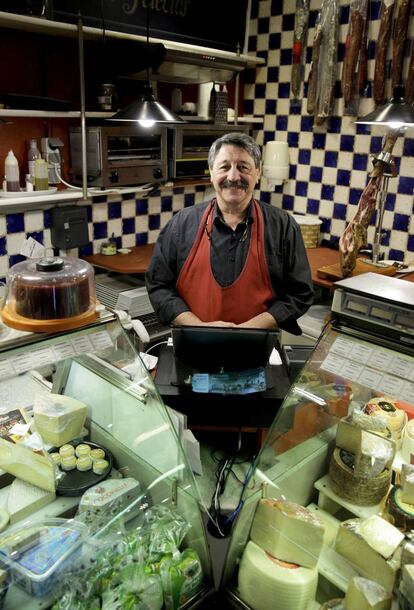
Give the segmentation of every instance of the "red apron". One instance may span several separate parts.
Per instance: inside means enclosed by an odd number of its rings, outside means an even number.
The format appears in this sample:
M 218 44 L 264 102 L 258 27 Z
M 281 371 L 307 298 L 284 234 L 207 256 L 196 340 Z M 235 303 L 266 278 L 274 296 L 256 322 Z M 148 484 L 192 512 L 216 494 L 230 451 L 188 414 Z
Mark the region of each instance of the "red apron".
M 226 287 L 221 287 L 213 276 L 210 261 L 210 242 L 205 230 L 205 223 L 209 221 L 208 229 L 210 234 L 212 229 L 214 202 L 207 206 L 202 218 L 195 241 L 185 262 L 179 274 L 176 286 L 178 292 L 189 308 L 191 312 L 205 322 L 220 320 L 240 324 L 263 312 L 267 311 L 268 306 L 273 299 L 273 294 L 269 272 L 264 253 L 264 224 L 263 215 L 258 203 L 253 199 L 253 222 L 251 226 L 251 232 L 249 248 L 244 266 L 238 278 L 230 285 Z

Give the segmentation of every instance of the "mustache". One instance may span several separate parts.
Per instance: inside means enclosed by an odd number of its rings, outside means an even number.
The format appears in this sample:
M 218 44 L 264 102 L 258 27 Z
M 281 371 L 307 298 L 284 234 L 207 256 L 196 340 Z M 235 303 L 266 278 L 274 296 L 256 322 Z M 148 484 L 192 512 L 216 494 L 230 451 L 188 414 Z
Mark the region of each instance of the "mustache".
M 240 188 L 246 190 L 247 190 L 248 186 L 248 184 L 243 180 L 237 180 L 233 181 L 227 180 L 223 180 L 223 182 L 219 185 L 223 188 Z

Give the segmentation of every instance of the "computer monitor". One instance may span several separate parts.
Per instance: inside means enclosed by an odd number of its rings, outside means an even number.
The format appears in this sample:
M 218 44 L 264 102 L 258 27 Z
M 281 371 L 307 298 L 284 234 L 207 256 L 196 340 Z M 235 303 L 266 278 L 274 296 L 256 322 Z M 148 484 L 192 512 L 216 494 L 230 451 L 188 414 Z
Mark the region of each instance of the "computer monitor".
M 186 326 L 172 328 L 173 347 L 175 359 L 194 371 L 206 373 L 216 373 L 222 371 L 242 371 L 266 366 L 271 352 L 274 346 L 278 345 L 278 332 L 264 329 L 255 329 L 240 327 Z

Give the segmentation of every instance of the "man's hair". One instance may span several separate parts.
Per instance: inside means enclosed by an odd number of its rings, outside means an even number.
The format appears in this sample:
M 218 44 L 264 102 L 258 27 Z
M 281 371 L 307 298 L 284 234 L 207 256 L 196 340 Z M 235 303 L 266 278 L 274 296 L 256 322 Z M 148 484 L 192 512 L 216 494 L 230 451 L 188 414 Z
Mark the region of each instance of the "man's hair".
M 222 146 L 229 145 L 242 148 L 253 158 L 256 169 L 260 168 L 261 158 L 261 152 L 259 147 L 251 136 L 241 132 L 236 132 L 232 133 L 228 133 L 215 140 L 209 149 L 208 158 L 208 164 L 210 169 L 212 168 L 215 160 Z

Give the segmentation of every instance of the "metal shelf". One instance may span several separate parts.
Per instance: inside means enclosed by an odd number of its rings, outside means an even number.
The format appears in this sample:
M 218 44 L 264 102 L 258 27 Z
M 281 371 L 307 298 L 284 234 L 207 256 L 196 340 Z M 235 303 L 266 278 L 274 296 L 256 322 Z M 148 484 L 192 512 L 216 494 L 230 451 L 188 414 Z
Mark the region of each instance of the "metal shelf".
M 67 118 L 65 119 L 74 118 L 78 119 L 81 115 L 80 111 L 50 111 L 40 110 L 18 109 L 0 109 L 0 118 L 4 117 L 37 118 Z M 114 114 L 111 112 L 86 111 L 86 118 L 109 118 Z

